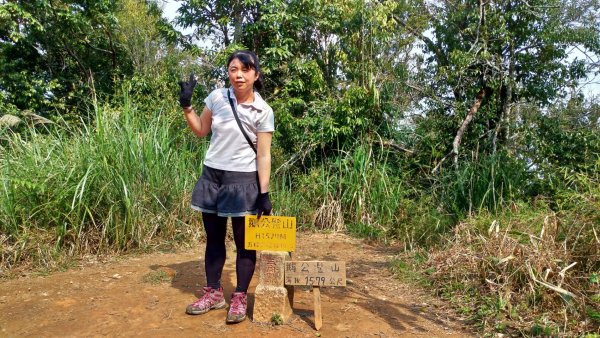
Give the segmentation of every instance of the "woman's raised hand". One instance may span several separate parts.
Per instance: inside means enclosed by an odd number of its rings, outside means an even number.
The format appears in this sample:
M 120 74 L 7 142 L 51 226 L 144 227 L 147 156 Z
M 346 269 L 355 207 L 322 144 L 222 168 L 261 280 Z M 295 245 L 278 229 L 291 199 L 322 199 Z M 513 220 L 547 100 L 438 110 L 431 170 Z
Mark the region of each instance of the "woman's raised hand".
M 191 106 L 191 100 L 193 93 L 194 88 L 197 83 L 197 81 L 193 73 L 190 73 L 189 81 L 185 82 L 181 81 L 179 83 L 180 86 L 179 101 L 182 108 L 186 108 Z

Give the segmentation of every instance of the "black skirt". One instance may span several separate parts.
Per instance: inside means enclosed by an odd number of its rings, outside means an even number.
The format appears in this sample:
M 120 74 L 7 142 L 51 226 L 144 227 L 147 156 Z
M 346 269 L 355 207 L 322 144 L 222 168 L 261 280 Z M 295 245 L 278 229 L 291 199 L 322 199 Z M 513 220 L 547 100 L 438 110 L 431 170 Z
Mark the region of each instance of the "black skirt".
M 256 172 L 241 172 L 221 170 L 208 167 L 204 164 L 201 176 L 195 185 L 192 196 L 192 208 L 199 211 L 216 214 L 223 217 L 238 217 L 256 213 L 256 201 L 259 194 L 258 176 Z

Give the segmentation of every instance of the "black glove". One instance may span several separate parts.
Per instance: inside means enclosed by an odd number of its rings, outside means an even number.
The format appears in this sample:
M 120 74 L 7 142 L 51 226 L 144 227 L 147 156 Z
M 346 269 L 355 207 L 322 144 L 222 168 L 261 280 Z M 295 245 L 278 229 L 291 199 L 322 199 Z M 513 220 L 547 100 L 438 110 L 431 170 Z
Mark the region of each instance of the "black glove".
M 180 86 L 179 101 L 182 108 L 186 108 L 191 106 L 191 100 L 194 88 L 196 86 L 197 82 L 193 73 L 191 73 L 188 82 L 184 82 L 180 81 L 179 84 Z
M 269 193 L 267 192 L 265 193 L 259 193 L 256 204 L 257 210 L 257 218 L 260 219 L 260 218 L 263 214 L 267 216 L 271 214 L 272 208 L 272 204 L 269 198 Z

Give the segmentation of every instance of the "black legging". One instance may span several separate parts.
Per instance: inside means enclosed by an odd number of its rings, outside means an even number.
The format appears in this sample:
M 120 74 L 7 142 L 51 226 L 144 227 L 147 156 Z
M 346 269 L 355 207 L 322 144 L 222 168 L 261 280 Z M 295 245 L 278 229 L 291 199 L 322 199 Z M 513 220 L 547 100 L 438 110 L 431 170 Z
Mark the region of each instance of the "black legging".
M 226 254 L 225 239 L 227 227 L 227 217 L 220 217 L 215 214 L 202 212 L 204 227 L 207 235 L 205 257 L 205 268 L 208 287 L 217 288 L 221 287 L 221 277 L 226 258 Z M 244 247 L 244 238 L 245 230 L 244 217 L 232 217 L 232 224 L 234 239 L 237 251 L 236 262 L 236 273 L 237 281 L 236 292 L 247 292 L 251 280 L 255 269 L 256 257 L 256 251 L 252 250 L 246 250 Z

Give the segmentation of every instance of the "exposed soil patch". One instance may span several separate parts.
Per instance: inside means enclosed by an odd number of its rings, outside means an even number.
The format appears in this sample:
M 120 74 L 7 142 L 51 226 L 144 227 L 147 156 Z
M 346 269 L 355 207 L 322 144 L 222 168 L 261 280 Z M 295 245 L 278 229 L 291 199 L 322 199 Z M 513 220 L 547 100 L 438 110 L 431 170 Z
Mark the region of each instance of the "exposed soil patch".
M 254 323 L 250 320 L 234 325 L 225 325 L 226 309 L 215 310 L 200 316 L 185 315 L 185 305 L 194 301 L 205 280 L 203 269 L 203 257 L 204 244 L 200 244 L 197 249 L 173 253 L 158 253 L 124 258 L 105 263 L 86 264 L 65 272 L 58 272 L 45 276 L 27 276 L 0 282 L 0 337 L 74 336 L 81 337 L 96 336 L 207 337 L 315 337 L 312 297 L 311 290 L 296 287 L 293 318 L 288 324 L 279 326 Z M 401 283 L 388 271 L 388 263 L 398 251 L 393 248 L 378 246 L 341 234 L 299 233 L 294 260 L 346 260 L 348 285 L 344 288 L 321 288 L 323 325 L 319 332 L 322 337 L 466 337 L 471 335 L 460 321 L 452 318 L 438 301 L 427 296 L 419 290 Z M 234 290 L 235 271 L 233 247 L 230 242 L 223 280 L 226 296 Z M 257 278 L 256 274 L 250 286 L 249 301 L 251 309 Z

